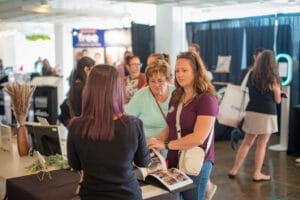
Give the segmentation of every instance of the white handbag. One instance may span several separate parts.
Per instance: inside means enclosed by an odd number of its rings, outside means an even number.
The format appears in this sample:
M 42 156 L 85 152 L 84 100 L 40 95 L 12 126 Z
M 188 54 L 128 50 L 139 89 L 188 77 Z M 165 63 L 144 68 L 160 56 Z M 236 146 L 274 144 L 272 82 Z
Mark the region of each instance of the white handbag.
M 228 84 L 226 90 L 219 107 L 219 113 L 217 117 L 219 123 L 225 125 L 232 127 L 238 127 L 244 116 L 246 107 L 248 105 L 249 99 L 247 84 L 250 71 L 249 71 L 245 77 L 241 85 L 241 86 L 230 84 Z
M 212 128 L 209 134 L 208 142 L 205 151 L 204 150 L 204 149 L 198 146 L 188 149 L 179 151 L 179 162 L 178 166 L 180 170 L 189 175 L 196 176 L 198 176 L 201 170 L 204 160 L 205 156 L 208 151 L 212 141 L 212 137 L 214 129 L 215 128 Z M 177 138 L 180 139 L 181 137 L 180 116 L 183 106 L 182 102 L 180 100 L 180 102 L 177 109 L 176 116 L 176 120 Z

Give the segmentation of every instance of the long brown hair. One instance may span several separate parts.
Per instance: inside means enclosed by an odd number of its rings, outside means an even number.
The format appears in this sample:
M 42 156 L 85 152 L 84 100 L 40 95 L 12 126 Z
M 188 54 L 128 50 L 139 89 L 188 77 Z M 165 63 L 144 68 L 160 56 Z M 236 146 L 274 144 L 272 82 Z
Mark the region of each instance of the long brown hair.
M 257 59 L 254 66 L 251 76 L 251 80 L 252 82 L 261 93 L 263 93 L 269 90 L 272 85 L 280 83 L 280 80 L 276 63 L 273 51 L 269 50 L 264 50 L 261 54 Z
M 71 122 L 70 127 L 75 127 L 75 132 L 82 134 L 82 138 L 86 138 L 90 139 L 94 141 L 103 140 L 111 140 L 114 136 L 114 122 L 113 117 L 120 115 L 124 113 L 124 97 L 123 82 L 120 77 L 118 72 L 113 66 L 101 64 L 93 67 L 88 77 L 87 82 L 83 91 L 82 102 L 82 114 L 78 117 L 74 118 Z
M 216 95 L 216 93 L 214 87 L 210 81 L 209 80 L 207 74 L 208 73 L 204 64 L 204 63 L 199 55 L 192 52 L 182 52 L 177 56 L 177 60 L 181 59 L 185 59 L 189 60 L 192 64 L 194 72 L 194 80 L 193 87 L 197 94 L 210 93 L 208 94 Z M 177 104 L 180 100 L 182 96 L 184 91 L 175 78 L 175 84 L 176 88 L 174 92 L 173 91 L 173 96 L 172 101 Z

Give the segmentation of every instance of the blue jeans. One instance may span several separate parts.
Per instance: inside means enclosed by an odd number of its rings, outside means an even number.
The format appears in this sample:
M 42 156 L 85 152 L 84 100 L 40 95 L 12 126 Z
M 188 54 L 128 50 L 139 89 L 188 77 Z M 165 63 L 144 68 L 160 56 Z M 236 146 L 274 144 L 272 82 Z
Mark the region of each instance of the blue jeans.
M 206 188 L 208 182 L 212 169 L 212 163 L 209 161 L 205 161 L 203 164 L 202 168 L 199 175 L 197 176 L 188 176 L 195 182 L 193 183 L 197 186 L 195 188 L 185 191 L 180 194 L 180 199 L 183 200 L 204 200 L 205 196 Z

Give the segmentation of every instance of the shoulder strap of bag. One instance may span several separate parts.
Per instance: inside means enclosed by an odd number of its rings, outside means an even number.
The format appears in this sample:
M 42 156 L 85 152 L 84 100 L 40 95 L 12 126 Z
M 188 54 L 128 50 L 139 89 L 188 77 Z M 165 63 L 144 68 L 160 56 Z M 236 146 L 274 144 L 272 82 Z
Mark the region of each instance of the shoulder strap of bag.
M 177 138 L 180 139 L 181 137 L 181 131 L 180 120 L 180 116 L 182 111 L 183 105 L 182 101 L 180 99 L 180 101 L 177 108 L 176 117 L 176 124 Z M 211 145 L 213 137 L 212 138 L 214 130 L 214 125 L 210 131 L 207 144 L 206 146 L 205 153 L 207 153 Z
M 250 74 L 252 71 L 252 69 L 249 69 L 247 73 L 242 82 L 241 87 L 242 90 L 246 90 L 247 86 L 248 79 Z
M 159 103 L 155 97 L 153 93 L 149 87 L 150 92 L 155 100 L 156 103 L 163 117 L 167 124 L 166 116 L 161 107 Z

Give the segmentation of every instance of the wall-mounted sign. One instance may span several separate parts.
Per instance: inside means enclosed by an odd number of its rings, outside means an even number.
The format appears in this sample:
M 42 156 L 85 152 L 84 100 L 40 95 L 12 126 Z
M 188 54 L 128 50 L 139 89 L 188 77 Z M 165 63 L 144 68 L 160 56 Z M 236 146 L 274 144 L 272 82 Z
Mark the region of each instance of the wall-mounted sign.
M 106 30 L 90 29 L 74 29 L 72 30 L 73 40 L 73 47 L 76 48 L 84 48 L 101 47 L 105 47 L 104 36 L 104 31 Z

